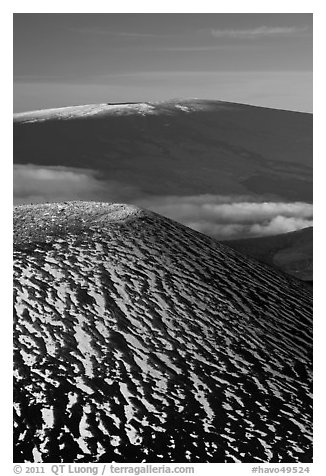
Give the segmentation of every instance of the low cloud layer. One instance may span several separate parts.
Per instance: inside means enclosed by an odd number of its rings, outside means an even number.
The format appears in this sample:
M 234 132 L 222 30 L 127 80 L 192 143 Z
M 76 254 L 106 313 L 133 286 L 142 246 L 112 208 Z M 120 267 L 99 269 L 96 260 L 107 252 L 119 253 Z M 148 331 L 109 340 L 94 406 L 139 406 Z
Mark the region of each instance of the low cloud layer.
M 58 166 L 40 166 L 28 164 L 26 165 L 18 164 L 14 166 L 14 204 L 49 202 L 75 200 L 90 200 L 122 202 L 133 200 L 139 193 L 136 188 L 116 181 L 104 180 L 99 179 L 95 171 L 87 169 L 81 169 Z
M 14 204 L 78 200 L 93 200 L 110 202 L 131 203 L 154 211 L 160 214 L 173 219 L 196 230 L 221 240 L 273 235 L 298 230 L 312 225 L 312 205 L 304 202 L 277 202 L 254 196 L 231 196 L 206 194 L 193 196 L 147 196 L 134 186 L 112 180 L 100 180 L 94 170 L 52 166 L 23 165 L 19 164 L 14 166 Z
M 180 222 L 196 230 L 222 240 L 248 237 L 273 235 L 298 230 L 312 225 L 312 205 L 304 202 L 284 202 L 258 201 L 252 197 L 245 196 L 199 195 L 197 196 L 179 197 L 175 196 L 165 197 L 158 197 L 147 203 L 144 199 L 141 204 L 150 208 L 158 213 Z

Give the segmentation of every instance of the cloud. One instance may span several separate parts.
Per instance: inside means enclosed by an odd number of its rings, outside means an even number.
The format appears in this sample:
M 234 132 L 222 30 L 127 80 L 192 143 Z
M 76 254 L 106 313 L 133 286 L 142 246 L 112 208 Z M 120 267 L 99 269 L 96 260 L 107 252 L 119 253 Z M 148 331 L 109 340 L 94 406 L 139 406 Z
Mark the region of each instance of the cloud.
M 153 38 L 159 36 L 168 36 L 166 35 L 155 34 L 142 32 L 121 31 L 113 30 L 110 28 L 86 27 L 70 27 L 65 30 L 75 33 L 90 35 L 106 36 L 110 36 L 123 37 L 132 39 L 141 38 Z
M 167 217 L 171 218 L 202 233 L 212 236 L 220 240 L 273 235 L 298 230 L 312 225 L 312 205 L 304 202 L 286 202 L 260 201 L 255 198 L 247 196 L 196 195 L 198 196 L 179 197 L 175 196 L 150 198 L 150 201 L 145 199 L 137 203 Z
M 145 48 L 148 50 L 150 49 L 153 50 L 161 51 L 180 52 L 191 52 L 212 51 L 218 51 L 227 49 L 231 46 L 227 45 L 204 45 L 202 46 L 184 46 L 162 47 L 158 47 L 154 46 Z
M 48 202 L 74 200 L 91 200 L 125 202 L 139 196 L 139 192 L 135 187 L 112 180 L 100 180 L 95 171 L 87 169 L 81 169 L 59 166 L 40 166 L 29 164 L 16 164 L 14 167 L 14 204 Z
M 308 27 L 273 27 L 261 26 L 256 28 L 248 29 L 215 29 L 211 30 L 211 35 L 216 38 L 246 39 L 258 39 L 264 37 L 277 38 L 281 36 L 282 37 L 300 33 L 307 31 Z
M 221 240 L 260 236 L 274 235 L 312 226 L 312 205 L 304 202 L 281 202 L 269 201 L 246 195 L 231 196 L 206 194 L 191 196 L 147 196 L 134 186 L 114 180 L 100 180 L 95 170 L 71 168 L 60 166 L 44 166 L 16 164 L 14 168 L 14 204 L 49 202 L 75 200 L 91 200 L 134 204 L 149 209 L 183 224 L 198 231 Z

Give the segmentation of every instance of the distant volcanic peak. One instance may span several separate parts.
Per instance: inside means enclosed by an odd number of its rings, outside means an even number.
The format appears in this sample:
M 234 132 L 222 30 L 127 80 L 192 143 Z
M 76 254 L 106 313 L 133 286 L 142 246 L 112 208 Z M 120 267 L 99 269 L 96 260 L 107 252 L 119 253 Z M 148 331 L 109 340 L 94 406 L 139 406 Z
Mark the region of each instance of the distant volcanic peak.
M 32 111 L 14 114 L 14 122 L 37 122 L 51 120 L 66 120 L 80 118 L 84 118 L 114 114 L 115 115 L 142 114 L 142 115 L 155 113 L 155 107 L 147 103 L 119 103 L 115 104 L 109 103 L 104 103 L 102 104 L 96 104 L 73 106 Z
M 70 233 L 75 234 L 87 232 L 92 228 L 97 228 L 102 229 L 113 223 L 121 223 L 147 215 L 151 215 L 151 212 L 144 211 L 136 206 L 123 204 L 98 202 L 92 202 L 75 201 L 71 202 L 51 203 L 32 205 L 22 205 L 14 208 L 14 220 L 17 225 L 14 229 L 14 242 L 18 244 L 25 243 L 51 241 L 51 238 L 65 235 Z
M 18 113 L 14 113 L 14 122 L 30 123 L 35 122 L 41 122 L 49 120 L 64 120 L 108 116 L 113 115 L 117 116 L 134 115 L 144 115 L 173 114 L 177 112 L 189 112 L 209 110 L 214 110 L 217 108 L 225 107 L 230 108 L 231 106 L 221 101 L 193 99 L 173 99 L 173 100 L 153 102 L 105 103 L 62 107 Z

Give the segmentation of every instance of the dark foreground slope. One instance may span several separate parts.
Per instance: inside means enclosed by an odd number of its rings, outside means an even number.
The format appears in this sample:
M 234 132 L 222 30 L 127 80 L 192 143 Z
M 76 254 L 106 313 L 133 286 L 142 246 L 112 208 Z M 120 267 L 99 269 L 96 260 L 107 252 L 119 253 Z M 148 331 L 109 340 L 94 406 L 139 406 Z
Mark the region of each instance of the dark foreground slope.
M 312 283 L 313 279 L 313 228 L 309 227 L 304 229 L 280 235 L 264 237 L 227 241 L 223 242 L 241 253 L 273 266 L 280 268 L 285 272 L 301 280 Z
M 207 237 L 162 217 L 127 206 L 80 202 L 74 203 L 19 207 L 15 209 L 15 358 L 15 461 L 77 462 L 122 462 L 308 462 L 312 460 L 311 425 L 311 292 L 300 282 L 250 260 Z

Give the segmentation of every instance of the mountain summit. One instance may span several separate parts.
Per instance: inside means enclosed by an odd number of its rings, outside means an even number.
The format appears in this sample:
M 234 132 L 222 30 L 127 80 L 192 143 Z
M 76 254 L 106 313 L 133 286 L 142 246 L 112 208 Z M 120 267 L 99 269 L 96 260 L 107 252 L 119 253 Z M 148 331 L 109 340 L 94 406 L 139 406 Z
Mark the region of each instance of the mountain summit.
M 227 105 L 233 103 L 225 103 L 221 101 L 214 101 L 194 99 L 185 99 L 154 102 L 132 102 L 91 104 L 70 106 L 17 113 L 14 114 L 14 123 L 37 122 L 51 120 L 66 120 L 79 118 L 83 118 L 128 115 L 158 115 L 162 114 L 166 116 L 176 114 L 181 112 L 186 113 L 201 111 L 213 111 L 217 109 L 227 109 Z
M 93 104 L 14 114 L 14 163 L 23 169 L 32 165 L 36 167 L 67 167 L 71 170 L 90 169 L 103 181 L 117 182 L 121 189 L 133 187 L 142 195 L 156 196 L 161 195 L 196 195 L 201 194 L 273 196 L 279 200 L 312 202 L 312 115 L 219 101 L 197 99 L 125 104 Z M 98 201 L 133 201 L 128 198 L 108 196 L 100 196 Z M 86 195 L 75 197 L 81 199 L 95 199 Z M 23 198 L 27 196 L 26 183 L 23 188 Z M 63 197 L 59 197 L 54 201 L 62 201 Z
M 125 205 L 88 202 L 73 202 L 15 207 L 15 227 L 14 298 L 15 320 L 15 462 L 312 462 L 311 423 L 312 419 L 311 384 L 311 291 L 300 282 L 245 257 L 212 239 L 156 214 Z

